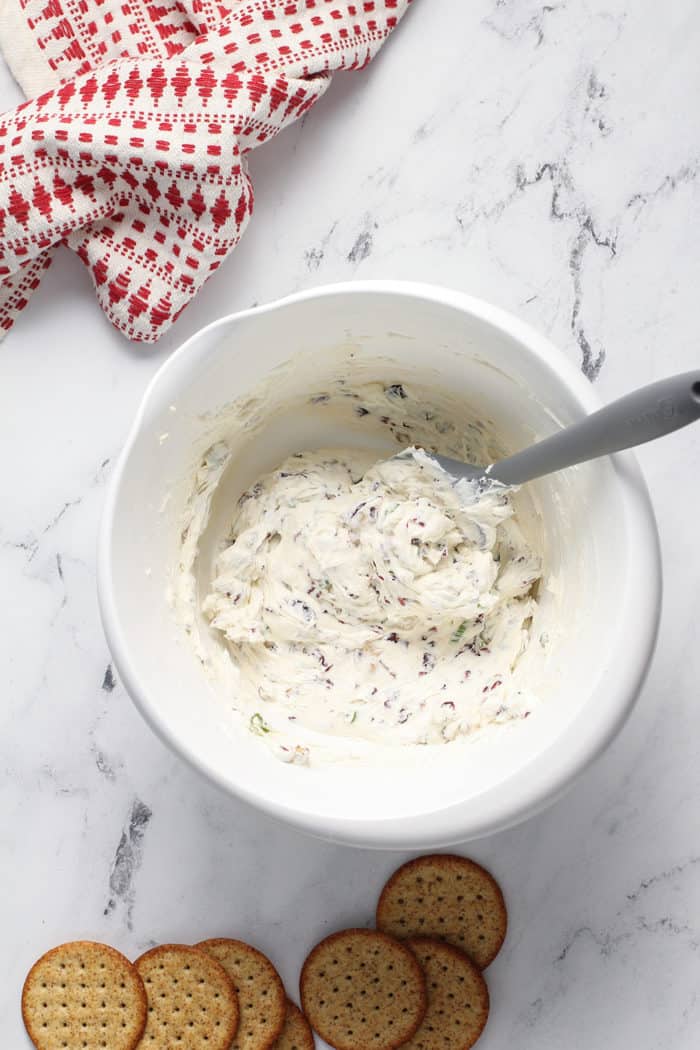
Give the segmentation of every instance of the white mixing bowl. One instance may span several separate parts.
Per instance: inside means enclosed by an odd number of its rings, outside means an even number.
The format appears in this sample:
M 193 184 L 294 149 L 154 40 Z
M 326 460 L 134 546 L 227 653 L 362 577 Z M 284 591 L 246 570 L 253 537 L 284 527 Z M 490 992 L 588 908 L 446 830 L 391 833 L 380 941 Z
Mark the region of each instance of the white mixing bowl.
M 106 634 L 120 677 L 142 713 L 169 746 L 227 791 L 295 826 L 336 841 L 387 848 L 426 848 L 482 836 L 520 821 L 556 799 L 615 736 L 635 701 L 653 652 L 662 597 L 657 531 L 646 488 L 633 455 L 618 455 L 534 483 L 532 494 L 539 507 L 551 600 L 557 604 L 560 630 L 552 643 L 555 667 L 534 716 L 459 745 L 422 748 L 418 763 L 367 768 L 339 765 L 306 768 L 281 764 L 255 737 L 234 728 L 225 696 L 219 695 L 174 619 L 166 597 L 180 542 L 178 525 L 193 467 L 206 448 L 215 415 L 296 354 L 314 355 L 314 389 L 319 389 L 339 351 L 349 351 L 382 381 L 416 377 L 459 396 L 494 422 L 507 448 L 515 449 L 600 407 L 592 387 L 548 341 L 503 311 L 461 294 L 417 284 L 381 282 L 338 285 L 310 291 L 220 320 L 198 333 L 167 361 L 150 384 L 111 481 L 101 533 L 99 556 L 99 595 Z M 255 477 L 301 446 L 342 444 L 345 436 L 317 432 L 309 414 L 281 428 L 273 406 L 270 421 L 232 470 L 240 473 L 239 493 Z

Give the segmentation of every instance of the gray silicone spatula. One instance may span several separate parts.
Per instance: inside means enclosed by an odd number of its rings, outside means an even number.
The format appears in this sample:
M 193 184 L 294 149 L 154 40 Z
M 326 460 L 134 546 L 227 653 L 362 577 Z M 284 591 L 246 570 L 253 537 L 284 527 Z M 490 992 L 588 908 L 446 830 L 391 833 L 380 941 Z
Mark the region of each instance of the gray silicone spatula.
M 483 468 L 438 455 L 433 457 L 451 476 L 471 480 L 494 480 L 509 486 L 516 486 L 565 468 L 623 450 L 632 448 L 670 433 L 700 419 L 700 370 L 677 375 L 644 387 L 615 401 L 577 423 L 568 426 L 551 436 L 513 455 Z

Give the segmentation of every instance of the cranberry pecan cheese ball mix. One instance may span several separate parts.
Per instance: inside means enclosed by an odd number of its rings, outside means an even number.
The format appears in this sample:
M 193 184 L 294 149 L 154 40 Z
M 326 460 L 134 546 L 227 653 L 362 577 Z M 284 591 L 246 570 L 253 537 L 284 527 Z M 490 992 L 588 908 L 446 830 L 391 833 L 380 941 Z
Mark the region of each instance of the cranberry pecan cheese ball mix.
M 182 530 L 181 577 L 173 595 L 176 614 L 196 641 L 201 658 L 226 679 L 224 690 L 244 727 L 267 743 L 283 761 L 302 765 L 355 755 L 445 745 L 484 729 L 527 717 L 538 698 L 527 676 L 519 673 L 520 659 L 530 646 L 543 558 L 520 521 L 516 492 L 497 484 L 479 493 L 466 480 L 456 483 L 425 450 L 437 446 L 448 425 L 402 384 L 355 389 L 345 387 L 309 399 L 309 411 L 332 413 L 334 401 L 349 407 L 356 421 L 374 420 L 404 446 L 382 454 L 370 448 L 332 447 L 295 452 L 222 507 L 218 489 L 234 454 L 226 439 L 213 443 L 200 462 Z M 227 522 L 204 585 L 198 565 L 199 544 L 217 499 L 216 515 Z M 475 460 L 488 454 L 483 433 L 475 423 L 465 431 L 472 444 L 464 447 Z M 216 640 L 217 658 L 201 640 L 203 633 Z

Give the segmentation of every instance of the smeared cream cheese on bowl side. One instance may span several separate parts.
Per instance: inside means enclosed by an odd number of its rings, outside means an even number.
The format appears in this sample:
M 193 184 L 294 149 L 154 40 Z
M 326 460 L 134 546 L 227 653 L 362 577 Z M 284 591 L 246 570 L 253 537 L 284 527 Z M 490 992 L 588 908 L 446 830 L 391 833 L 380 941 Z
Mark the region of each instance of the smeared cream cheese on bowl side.
M 507 732 L 507 724 L 527 718 L 540 702 L 537 681 L 549 656 L 553 631 L 550 621 L 557 582 L 549 580 L 537 510 L 529 492 L 494 488 L 478 499 L 460 489 L 421 449 L 485 464 L 505 454 L 493 424 L 449 395 L 406 382 L 353 382 L 341 376 L 267 416 L 270 387 L 282 379 L 273 375 L 255 392 L 209 421 L 210 444 L 197 466 L 180 526 L 182 541 L 169 595 L 174 613 L 240 731 L 251 734 L 283 761 L 303 766 L 342 761 L 407 761 L 418 749 L 448 747 L 486 734 Z M 262 440 L 267 427 L 284 428 L 285 414 L 308 421 L 308 436 L 290 423 L 290 436 L 299 443 L 294 452 L 241 487 L 247 442 Z

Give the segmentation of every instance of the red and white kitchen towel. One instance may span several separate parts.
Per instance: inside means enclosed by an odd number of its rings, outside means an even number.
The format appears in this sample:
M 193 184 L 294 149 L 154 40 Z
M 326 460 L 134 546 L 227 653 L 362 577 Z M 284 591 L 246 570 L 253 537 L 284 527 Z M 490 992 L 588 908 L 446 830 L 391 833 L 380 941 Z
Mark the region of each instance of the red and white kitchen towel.
M 362 68 L 375 55 L 412 0 L 107 0 L 0 0 L 0 48 L 29 101 L 0 117 L 0 335 L 9 329 L 50 264 L 54 246 L 65 242 L 88 267 L 101 306 L 112 323 L 131 339 L 152 343 L 162 335 L 241 238 L 253 209 L 253 190 L 245 161 L 249 152 L 306 112 L 324 94 L 334 70 Z

